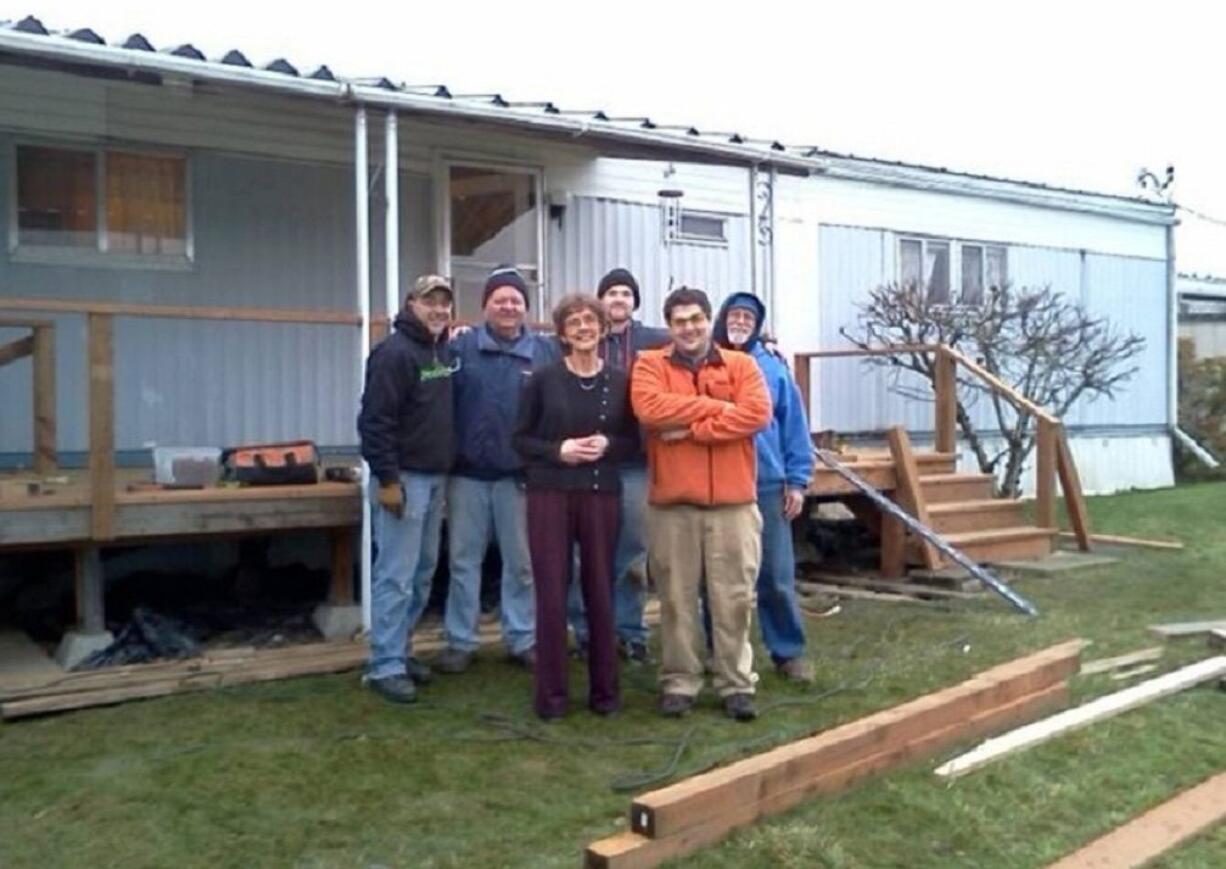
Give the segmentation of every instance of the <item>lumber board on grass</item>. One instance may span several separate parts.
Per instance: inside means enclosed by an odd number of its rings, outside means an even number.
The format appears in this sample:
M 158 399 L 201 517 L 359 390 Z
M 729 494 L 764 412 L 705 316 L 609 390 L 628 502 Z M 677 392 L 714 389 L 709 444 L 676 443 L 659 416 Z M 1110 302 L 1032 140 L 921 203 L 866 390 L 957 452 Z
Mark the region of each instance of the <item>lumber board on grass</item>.
M 1212 826 L 1226 819 L 1226 772 L 1223 772 L 1144 813 L 1072 854 L 1052 864 L 1048 869 L 1128 869 L 1141 866 Z
M 1167 639 L 1208 634 L 1217 630 L 1226 630 L 1226 619 L 1152 625 L 1148 629 L 1153 634 Z
M 849 574 L 836 574 L 808 573 L 805 581 L 838 586 L 847 585 L 866 589 L 935 598 L 962 599 L 977 599 L 985 597 L 984 593 L 967 592 L 916 583 Z
M 839 792 L 875 774 L 933 754 L 950 745 L 1032 719 L 1067 701 L 1067 682 L 1058 682 L 962 720 L 948 723 L 899 744 L 891 745 L 831 767 L 787 789 L 766 795 L 761 799 L 729 803 L 725 810 L 669 835 L 655 837 L 632 830 L 593 843 L 585 852 L 585 865 L 593 869 L 647 869 L 666 860 L 684 856 L 719 842 L 736 829 L 789 809 L 813 797 Z
M 1122 655 L 1098 659 L 1084 663 L 1080 671 L 1080 675 L 1084 676 L 1100 674 L 1134 665 L 1158 660 L 1163 656 L 1164 648 L 1160 646 L 1155 646 Z
M 986 742 L 972 751 L 953 759 L 936 770 L 938 776 L 949 778 L 961 776 L 999 759 L 1070 732 L 1126 712 L 1153 701 L 1190 688 L 1226 674 L 1226 656 L 1216 656 L 1115 693 L 1101 697 L 1082 706 L 1071 709 Z
M 1115 681 L 1125 681 L 1153 672 L 1158 669 L 1157 664 L 1143 664 L 1115 672 L 1111 674 L 1111 679 Z
M 812 592 L 835 595 L 850 599 L 872 600 L 882 602 L 901 602 L 925 605 L 933 602 L 911 594 L 903 594 L 887 592 L 880 592 L 838 585 L 805 581 L 796 584 L 802 595 L 806 592 Z
M 1226 627 L 1215 629 L 1209 632 L 1208 643 L 1211 648 L 1221 649 L 1226 648 Z
M 1111 544 L 1167 551 L 1181 551 L 1185 548 L 1183 543 L 1176 541 L 1148 539 L 1117 535 L 1105 534 L 1090 534 L 1090 540 L 1095 543 Z M 1061 539 L 1077 541 L 1076 533 L 1063 531 L 1058 535 Z
M 835 728 L 642 795 L 633 800 L 630 823 L 634 831 L 655 838 L 670 835 L 730 812 L 736 806 L 755 804 L 802 786 L 836 768 L 923 738 L 946 728 L 956 728 L 981 715 L 1064 681 L 1076 671 L 1083 643 L 1076 639 L 989 669 L 959 684 Z M 950 732 L 951 744 L 959 739 L 955 732 Z

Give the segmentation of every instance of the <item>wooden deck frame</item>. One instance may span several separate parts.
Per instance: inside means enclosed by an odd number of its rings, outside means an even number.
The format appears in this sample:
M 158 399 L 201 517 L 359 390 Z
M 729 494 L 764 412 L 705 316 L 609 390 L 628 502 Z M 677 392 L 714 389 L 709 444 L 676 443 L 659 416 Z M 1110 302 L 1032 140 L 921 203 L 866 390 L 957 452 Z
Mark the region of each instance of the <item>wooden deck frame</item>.
M 0 346 L 0 366 L 28 356 L 32 358 L 33 435 L 32 439 L 34 473 L 45 475 L 54 473 L 58 466 L 56 438 L 55 346 L 55 326 L 53 321 L 0 316 L 0 327 L 30 329 L 31 335 Z
M 362 316 L 344 311 L 165 305 L 44 299 L 0 298 L 0 310 L 80 315 L 86 319 L 87 361 L 86 377 L 89 411 L 88 473 L 84 486 L 68 486 L 55 494 L 0 500 L 0 549 L 68 548 L 75 552 L 77 617 L 82 630 L 96 631 L 105 629 L 101 546 L 202 539 L 314 529 L 328 532 L 332 548 L 329 603 L 344 605 L 353 603 L 352 576 L 355 528 L 361 522 L 361 493 L 357 484 L 323 483 L 313 486 L 130 492 L 120 489 L 115 461 L 115 365 L 114 318 L 129 317 L 206 320 L 361 327 Z M 55 371 L 54 321 L 0 316 L 0 327 L 30 328 L 32 336 L 0 346 L 0 363 L 33 355 L 34 435 L 34 471 L 44 475 L 56 470 Z M 386 317 L 372 321 L 371 329 L 386 331 Z
M 1081 483 L 1067 439 L 1067 434 L 1060 420 L 1023 396 L 1006 383 L 958 350 L 943 344 L 917 344 L 804 352 L 794 355 L 794 368 L 804 407 L 809 408 L 811 393 L 810 363 L 816 359 L 849 358 L 914 354 L 932 355 L 934 371 L 934 429 L 937 452 L 953 452 L 956 447 L 957 429 L 957 372 L 960 367 L 1011 404 L 1018 412 L 1035 418 L 1037 427 L 1036 513 L 1039 527 L 1055 527 L 1056 495 L 1057 479 L 1064 495 L 1065 509 L 1079 549 L 1090 552 L 1092 539 Z

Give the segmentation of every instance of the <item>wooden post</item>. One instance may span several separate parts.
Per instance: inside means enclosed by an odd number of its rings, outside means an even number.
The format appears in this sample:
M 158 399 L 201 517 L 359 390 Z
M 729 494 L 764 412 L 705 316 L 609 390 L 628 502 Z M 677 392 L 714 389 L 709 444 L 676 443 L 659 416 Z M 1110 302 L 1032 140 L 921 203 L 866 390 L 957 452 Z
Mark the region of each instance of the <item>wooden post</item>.
M 880 564 L 880 573 L 883 578 L 900 578 L 906 576 L 906 526 L 897 518 L 887 513 L 882 512 L 880 542 L 881 551 Z
M 85 633 L 100 633 L 105 631 L 104 580 L 99 547 L 89 545 L 77 548 L 74 553 L 75 563 L 75 591 L 77 628 Z
M 928 514 L 922 490 L 918 469 L 907 433 L 900 425 L 889 429 L 888 438 L 897 480 L 897 499 L 923 526 L 930 526 Z M 930 569 L 939 569 L 941 562 L 940 555 L 932 544 L 919 538 L 924 565 Z
M 1064 427 L 1061 423 L 1057 428 L 1057 444 L 1056 463 L 1065 502 L 1065 508 L 1080 550 L 1091 551 L 1091 537 L 1088 516 L 1078 472 L 1072 457 Z
M 115 470 L 113 336 L 113 317 L 109 314 L 88 314 L 89 411 L 90 417 L 89 462 L 91 517 L 91 535 L 94 540 L 108 540 L 114 537 Z
M 812 414 L 810 400 L 810 370 L 811 358 L 808 354 L 798 353 L 794 355 L 793 368 L 794 377 L 801 396 L 805 420 L 812 420 Z
M 1055 498 L 1057 434 L 1056 424 L 1047 418 L 1040 416 L 1037 421 L 1036 462 L 1036 524 L 1043 528 L 1056 528 L 1055 513 Z
M 354 534 L 352 528 L 335 529 L 331 534 L 331 584 L 329 598 L 329 603 L 334 606 L 348 606 L 354 604 L 353 586 L 354 546 Z
M 937 452 L 952 453 L 956 450 L 957 402 L 956 371 L 956 360 L 943 346 L 936 350 L 934 359 L 935 371 L 935 447 Z
M 45 475 L 55 472 L 57 468 L 57 441 L 54 325 L 36 326 L 34 332 L 33 376 L 33 465 L 36 473 Z

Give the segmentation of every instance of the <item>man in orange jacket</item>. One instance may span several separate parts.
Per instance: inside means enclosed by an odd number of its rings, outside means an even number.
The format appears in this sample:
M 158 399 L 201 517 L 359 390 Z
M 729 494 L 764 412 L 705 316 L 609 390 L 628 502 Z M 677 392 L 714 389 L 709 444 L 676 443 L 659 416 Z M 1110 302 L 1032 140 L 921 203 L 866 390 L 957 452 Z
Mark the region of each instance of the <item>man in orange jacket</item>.
M 670 293 L 663 306 L 671 341 L 669 347 L 641 353 L 632 370 L 631 395 L 635 414 L 646 429 L 650 484 L 647 522 L 649 569 L 660 591 L 662 651 L 660 712 L 675 717 L 687 714 L 703 685 L 705 645 L 698 598 L 704 582 L 712 620 L 714 685 L 729 716 L 741 721 L 756 718 L 750 629 L 761 550 L 762 519 L 757 507 L 755 434 L 771 422 L 771 401 L 759 368 L 749 355 L 716 347 L 711 340 L 711 304 L 703 291 L 684 287 Z

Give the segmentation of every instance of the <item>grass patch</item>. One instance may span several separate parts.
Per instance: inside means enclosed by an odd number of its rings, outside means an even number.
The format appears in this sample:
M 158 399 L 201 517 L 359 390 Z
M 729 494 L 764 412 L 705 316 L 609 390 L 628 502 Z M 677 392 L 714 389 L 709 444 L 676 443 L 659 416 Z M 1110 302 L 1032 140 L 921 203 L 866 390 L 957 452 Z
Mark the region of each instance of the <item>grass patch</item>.
M 810 652 L 819 669 L 819 685 L 797 690 L 764 673 L 760 699 L 765 715 L 751 726 L 725 721 L 711 699 L 690 719 L 668 722 L 654 715 L 654 672 L 623 670 L 627 710 L 609 721 L 584 712 L 581 672 L 573 671 L 574 713 L 560 724 L 540 726 L 530 714 L 530 676 L 490 653 L 466 676 L 436 680 L 415 709 L 392 708 L 361 688 L 355 675 L 306 679 L 135 703 L 0 726 L 0 865 L 257 866 L 571 867 L 588 841 L 624 828 L 629 795 L 610 786 L 669 770 L 685 773 L 834 725 L 961 680 L 976 671 L 1075 635 L 1094 641 L 1087 657 L 1119 654 L 1155 643 L 1144 629 L 1153 622 L 1226 616 L 1226 484 L 1200 484 L 1167 491 L 1088 499 L 1095 529 L 1107 533 L 1183 539 L 1188 549 L 1179 553 L 1136 551 L 1114 566 L 1018 583 L 1044 613 L 1038 621 L 1023 621 L 995 599 L 928 608 L 850 600 L 838 617 L 810 623 Z M 950 785 L 936 781 L 929 762 L 877 779 L 835 798 L 816 800 L 676 865 L 722 867 L 1032 867 L 1056 858 L 1226 766 L 1226 695 L 1204 687 L 1176 696 L 992 765 Z M 1168 856 L 1165 867 L 1220 866 L 1226 835 L 1220 828 Z M 1206 655 L 1201 640 L 1170 643 L 1164 669 Z M 1074 699 L 1083 700 L 1120 687 L 1105 676 L 1074 680 Z

